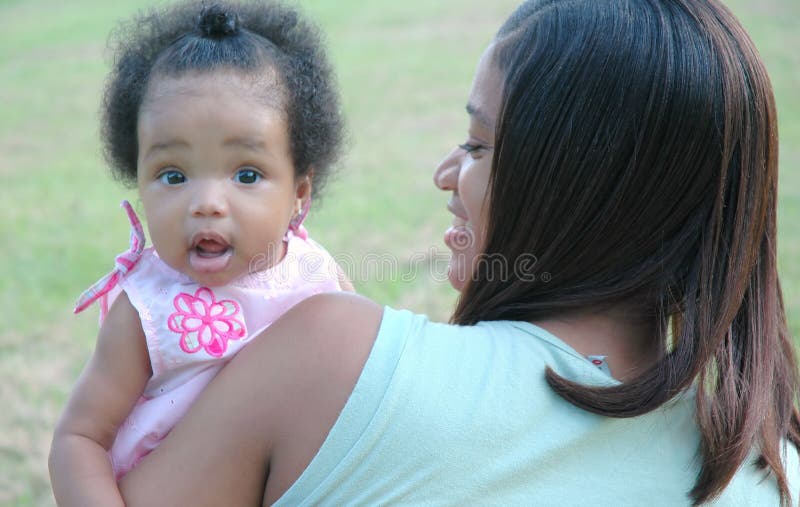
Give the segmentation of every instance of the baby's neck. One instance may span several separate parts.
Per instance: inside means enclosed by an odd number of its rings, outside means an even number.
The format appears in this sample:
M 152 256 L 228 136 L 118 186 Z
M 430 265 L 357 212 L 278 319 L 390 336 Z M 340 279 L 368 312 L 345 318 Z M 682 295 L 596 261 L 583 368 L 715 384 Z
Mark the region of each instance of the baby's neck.
M 254 259 L 251 263 L 251 268 L 246 275 L 255 275 L 266 272 L 281 264 L 281 263 L 285 258 L 288 252 L 288 241 L 285 240 L 280 242 L 280 247 L 275 257 L 269 259 L 264 256 L 259 259 Z

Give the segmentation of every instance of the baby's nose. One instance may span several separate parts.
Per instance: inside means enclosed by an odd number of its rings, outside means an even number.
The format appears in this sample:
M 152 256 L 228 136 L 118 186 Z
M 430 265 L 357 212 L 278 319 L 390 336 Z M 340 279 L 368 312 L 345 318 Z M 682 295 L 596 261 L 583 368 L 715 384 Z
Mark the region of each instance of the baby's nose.
M 193 216 L 225 216 L 228 212 L 228 203 L 223 189 L 219 187 L 223 186 L 218 182 L 210 181 L 206 182 L 198 183 L 194 191 L 190 211 Z

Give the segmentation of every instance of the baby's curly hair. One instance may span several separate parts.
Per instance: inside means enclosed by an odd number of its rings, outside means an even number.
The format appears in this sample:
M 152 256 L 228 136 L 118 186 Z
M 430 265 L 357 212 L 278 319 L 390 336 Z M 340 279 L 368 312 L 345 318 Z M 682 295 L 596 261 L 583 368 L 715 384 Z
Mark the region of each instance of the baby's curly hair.
M 166 8 L 141 13 L 123 25 L 112 35 L 111 46 L 114 52 L 113 67 L 107 81 L 103 100 L 101 133 L 105 156 L 115 177 L 127 185 L 135 185 L 137 174 L 138 144 L 137 128 L 140 111 L 151 75 L 177 76 L 186 72 L 231 69 L 256 77 L 275 70 L 282 90 L 277 90 L 285 115 L 296 176 L 303 176 L 313 169 L 315 198 L 323 186 L 332 165 L 340 154 L 344 130 L 336 83 L 321 41 L 319 30 L 291 7 L 271 1 L 244 3 L 216 2 L 212 5 L 202 1 L 190 0 Z M 266 92 L 276 95 L 274 88 Z

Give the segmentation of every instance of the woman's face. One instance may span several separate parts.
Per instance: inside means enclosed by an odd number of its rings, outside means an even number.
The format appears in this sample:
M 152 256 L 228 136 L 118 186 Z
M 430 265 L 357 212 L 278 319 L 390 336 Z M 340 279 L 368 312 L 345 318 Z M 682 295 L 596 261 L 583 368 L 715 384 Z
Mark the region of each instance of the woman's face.
M 493 45 L 490 45 L 480 59 L 469 97 L 466 109 L 469 116 L 469 127 L 466 141 L 452 150 L 439 165 L 434 174 L 434 182 L 439 189 L 452 192 L 447 208 L 454 215 L 452 226 L 445 232 L 444 241 L 452 253 L 448 269 L 448 277 L 455 290 L 463 291 L 472 275 L 477 259 L 483 248 L 488 200 L 487 195 L 490 174 L 496 123 L 500 105 L 502 83 L 500 73 L 493 61 Z

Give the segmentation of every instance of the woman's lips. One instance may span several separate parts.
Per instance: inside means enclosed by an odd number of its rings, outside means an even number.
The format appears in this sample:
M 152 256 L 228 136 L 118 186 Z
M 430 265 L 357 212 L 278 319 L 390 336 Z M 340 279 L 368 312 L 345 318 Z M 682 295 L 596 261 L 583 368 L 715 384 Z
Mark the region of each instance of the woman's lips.
M 452 226 L 455 227 L 463 227 L 468 226 L 468 221 L 465 219 L 459 216 L 454 216 L 452 222 Z
M 472 228 L 465 225 L 454 225 L 446 230 L 444 236 L 444 241 L 447 247 L 454 251 L 461 251 L 466 250 L 474 246 L 475 242 L 475 237 Z
M 452 226 L 445 231 L 444 238 L 445 245 L 452 250 L 457 251 L 464 250 L 474 245 L 474 234 L 462 205 L 458 199 L 453 196 L 447 204 L 448 211 L 453 215 Z
M 457 218 L 463 220 L 461 221 L 467 222 L 468 220 L 466 213 L 462 206 L 458 203 L 454 202 L 452 199 L 448 202 L 447 207 L 448 211 L 452 214 Z

